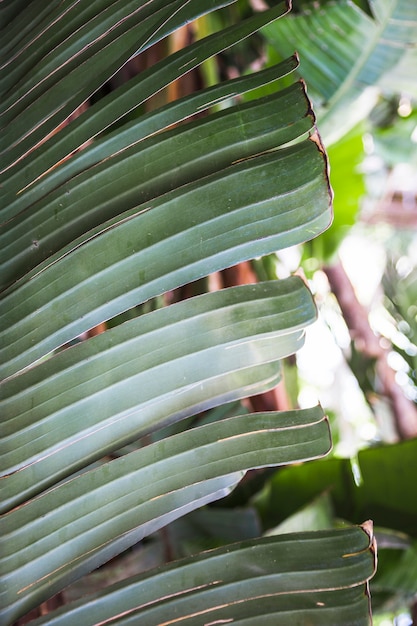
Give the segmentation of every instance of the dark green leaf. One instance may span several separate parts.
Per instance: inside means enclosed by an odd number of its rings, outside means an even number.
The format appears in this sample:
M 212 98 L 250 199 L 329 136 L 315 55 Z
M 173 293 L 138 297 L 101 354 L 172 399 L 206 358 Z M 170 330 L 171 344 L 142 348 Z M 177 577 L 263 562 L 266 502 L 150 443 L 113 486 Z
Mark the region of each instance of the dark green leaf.
M 374 570 L 375 562 L 371 537 L 359 527 L 346 530 L 288 535 L 236 544 L 188 559 L 135 578 L 109 589 L 106 593 L 86 599 L 47 617 L 47 623 L 55 626 L 80 622 L 87 626 L 117 618 L 121 624 L 137 624 L 139 620 L 149 626 L 156 626 L 174 619 L 194 626 L 210 623 L 232 621 L 237 624 L 277 625 L 322 625 L 353 624 L 363 626 L 369 625 L 369 609 L 364 583 Z M 46 623 L 42 618 L 37 624 Z
M 5 436 L 2 442 L 2 473 L 9 476 L 4 481 L 3 506 L 13 505 L 107 453 L 152 430 L 219 403 L 248 395 L 252 385 L 276 382 L 276 361 L 297 350 L 303 342 L 303 328 L 315 319 L 315 308 L 308 290 L 300 279 L 294 277 L 287 280 L 239 287 L 204 295 L 139 317 L 62 352 L 17 377 L 12 377 L 2 385 L 2 411 L 5 421 Z
M 282 464 L 303 459 L 305 455 L 318 457 L 327 453 L 331 444 L 328 424 L 320 407 L 308 410 L 283 413 L 271 413 L 242 416 L 203 426 L 160 441 L 72 479 L 13 510 L 0 520 L 2 543 L 0 569 L 5 586 L 3 604 L 8 606 L 9 619 L 23 613 L 28 601 L 40 602 L 78 577 L 103 563 L 170 521 L 199 506 L 223 495 L 239 480 L 246 469 Z M 373 572 L 369 568 L 361 574 L 361 583 Z M 31 542 L 27 542 L 27 525 L 32 527 Z M 352 560 L 352 577 L 357 576 L 357 567 Z

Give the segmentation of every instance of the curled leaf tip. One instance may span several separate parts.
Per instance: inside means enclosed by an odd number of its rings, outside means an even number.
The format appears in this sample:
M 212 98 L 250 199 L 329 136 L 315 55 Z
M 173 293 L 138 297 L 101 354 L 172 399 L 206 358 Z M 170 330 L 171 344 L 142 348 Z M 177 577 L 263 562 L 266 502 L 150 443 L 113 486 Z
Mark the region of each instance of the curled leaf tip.
M 309 139 L 315 143 L 323 154 L 325 154 L 325 149 L 323 144 L 319 133 L 316 127 L 314 127 L 310 134 Z
M 369 548 L 373 556 L 374 560 L 374 571 L 376 571 L 377 565 L 377 543 L 373 528 L 373 520 L 368 520 L 361 524 L 360 526 L 369 537 Z
M 372 520 L 368 520 L 363 523 L 359 526 L 367 533 L 370 538 L 371 542 L 372 541 L 374 537 L 373 526 L 373 522 Z

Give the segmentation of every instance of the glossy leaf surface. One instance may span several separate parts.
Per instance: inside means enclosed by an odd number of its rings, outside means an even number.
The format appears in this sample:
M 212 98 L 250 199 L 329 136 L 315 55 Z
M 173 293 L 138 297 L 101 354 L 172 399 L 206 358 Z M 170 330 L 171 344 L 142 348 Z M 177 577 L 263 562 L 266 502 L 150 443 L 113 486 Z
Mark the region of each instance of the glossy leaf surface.
M 2 445 L 2 473 L 9 476 L 3 480 L 4 505 L 15 504 L 105 454 L 152 430 L 224 401 L 250 394 L 250 386 L 276 380 L 276 361 L 295 351 L 303 344 L 303 328 L 315 319 L 316 311 L 308 290 L 300 279 L 294 277 L 287 280 L 233 288 L 194 298 L 135 319 L 81 344 L 75 345 L 25 373 L 4 383 L 2 387 L 2 402 L 5 430 Z M 54 393 L 51 398 L 50 390 L 53 385 Z
M 333 625 L 354 624 L 366 626 L 369 622 L 368 599 L 365 594 L 365 582 L 375 569 L 375 559 L 372 535 L 367 526 L 365 531 L 361 528 L 313 533 L 292 534 L 236 544 L 161 568 L 154 573 L 133 579 L 123 586 L 116 586 L 105 594 L 75 604 L 67 615 L 48 615 L 48 623 L 56 625 L 70 624 L 72 620 L 84 620 L 87 626 L 116 617 L 121 624 L 133 624 L 142 621 L 150 626 L 174 622 L 196 625 L 211 623 L 224 623 L 251 624 L 296 624 Z
M 316 457 L 326 454 L 331 446 L 328 425 L 320 407 L 306 411 L 247 415 L 200 427 L 160 441 L 66 482 L 4 516 L 0 521 L 2 540 L 1 571 L 7 590 L 7 604 L 21 607 L 33 593 L 39 602 L 81 575 L 100 565 L 169 521 L 210 500 L 239 480 L 242 470 L 269 465 L 278 465 L 302 459 L 307 456 Z M 27 524 L 31 526 L 31 543 L 27 543 Z
M 203 426 L 190 427 L 194 413 L 271 388 L 279 379 L 279 360 L 301 347 L 305 328 L 317 314 L 308 287 L 298 278 L 225 289 L 139 315 L 138 306 L 157 296 L 160 305 L 173 289 L 243 261 L 313 238 L 331 222 L 331 196 L 326 155 L 315 128 L 315 118 L 303 83 L 278 83 L 298 66 L 297 55 L 254 75 L 236 78 L 150 110 L 148 101 L 181 76 L 287 13 L 288 2 L 250 16 L 172 54 L 161 40 L 196 17 L 230 4 L 227 0 L 162 1 L 74 0 L 23 3 L 17 0 L 0 8 L 2 23 L 0 83 L 1 161 L 1 373 L 3 513 L 1 520 L 1 619 L 9 625 L 59 590 L 172 521 L 230 493 L 248 469 L 280 465 L 323 456 L 332 448 L 327 419 L 320 407 L 300 411 L 221 417 Z M 364 591 L 375 566 L 371 525 L 337 534 L 261 540 L 198 557 L 125 583 L 92 605 L 63 608 L 62 623 L 97 623 L 118 618 L 121 601 L 126 619 L 156 625 L 177 618 L 192 624 L 234 619 L 236 623 L 295 624 L 297 620 L 367 623 L 369 608 Z M 159 60 L 110 93 L 105 92 L 114 73 L 157 43 Z M 273 95 L 242 104 L 239 94 L 273 83 Z M 97 336 L 84 338 L 87 330 L 112 319 L 116 325 Z M 137 318 L 121 323 L 113 318 L 134 308 Z

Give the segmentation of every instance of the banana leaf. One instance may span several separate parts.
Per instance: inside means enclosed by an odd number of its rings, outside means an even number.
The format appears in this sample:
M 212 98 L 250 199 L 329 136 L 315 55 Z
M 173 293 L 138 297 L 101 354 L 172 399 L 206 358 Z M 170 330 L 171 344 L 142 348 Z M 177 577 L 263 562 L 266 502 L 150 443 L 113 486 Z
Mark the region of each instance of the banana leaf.
M 232 288 L 194 298 L 140 317 L 63 351 L 39 365 L 5 381 L 1 387 L 4 434 L 1 444 L 4 507 L 12 506 L 113 450 L 157 428 L 225 401 L 249 394 L 248 385 L 270 380 L 276 382 L 278 360 L 297 350 L 303 343 L 304 327 L 315 320 L 316 311 L 310 293 L 300 278 L 292 277 L 287 280 Z
M 239 480 L 246 469 L 297 461 L 307 456 L 318 457 L 327 453 L 331 445 L 327 420 L 319 406 L 310 410 L 300 412 L 255 414 L 224 420 L 187 431 L 152 444 L 72 479 L 4 515 L 0 521 L 2 544 L 0 570 L 6 589 L 6 601 L 12 611 L 20 610 L 29 601 L 42 601 L 80 576 L 103 563 L 178 516 L 224 494 Z M 27 542 L 27 525 L 31 526 L 31 541 Z
M 303 83 L 280 86 L 299 64 L 294 53 L 276 67 L 219 84 L 149 110 L 149 100 L 187 72 L 284 15 L 290 9 L 287 2 L 251 15 L 170 55 L 166 40 L 173 31 L 208 12 L 226 7 L 230 1 L 95 0 L 31 1 L 10 0 L 1 7 L 0 125 L 1 269 L 1 374 L 3 514 L 1 518 L 1 621 L 9 625 L 72 582 L 170 522 L 231 492 L 247 470 L 325 456 L 331 447 L 328 424 L 322 408 L 224 418 L 174 434 L 160 430 L 216 405 L 235 401 L 274 386 L 280 377 L 279 361 L 302 346 L 305 329 L 317 315 L 309 289 L 300 278 L 243 286 L 206 294 L 150 312 L 83 340 L 86 331 L 177 287 L 236 264 L 315 237 L 329 225 L 332 215 L 327 159 L 315 127 L 315 118 Z M 260 541 L 254 568 L 249 564 L 252 545 L 225 548 L 218 558 L 195 557 L 195 566 L 171 566 L 143 584 L 143 607 L 131 606 L 145 624 L 162 623 L 165 608 L 191 624 L 221 619 L 252 620 L 275 624 L 319 619 L 318 623 L 367 623 L 370 614 L 365 582 L 374 572 L 374 543 L 369 525 L 334 536 L 293 537 L 289 545 L 276 538 Z M 106 95 L 111 77 L 125 65 L 152 50 L 159 50 L 160 60 Z M 68 606 L 61 611 L 68 623 L 114 619 L 118 610 L 112 599 L 113 613 L 101 618 L 102 605 L 78 618 Z M 240 95 L 272 82 L 274 94 L 243 104 Z M 171 579 L 181 584 L 172 596 L 180 603 L 172 609 L 158 594 Z M 312 544 L 309 576 L 299 569 L 306 556 L 304 539 Z M 270 555 L 265 577 L 252 579 L 266 552 Z M 295 555 L 292 576 L 281 555 L 289 552 Z M 331 587 L 317 588 L 317 568 Z M 138 588 L 126 581 L 123 588 L 136 599 Z M 328 542 L 336 550 L 332 564 L 326 559 Z M 231 577 L 216 589 L 220 573 Z M 155 430 L 166 433 L 149 444 Z
M 134 624 L 142 621 L 150 626 L 172 622 L 197 625 L 215 623 L 259 624 L 266 625 L 304 624 L 325 625 L 356 624 L 360 626 L 369 624 L 369 601 L 366 590 L 366 581 L 375 570 L 375 557 L 372 530 L 368 523 L 361 528 L 293 534 L 235 544 L 172 564 L 108 589 L 105 593 L 86 598 L 70 606 L 67 614 L 58 611 L 34 623 L 60 625 L 78 622 L 91 625 L 115 619 L 122 624 Z

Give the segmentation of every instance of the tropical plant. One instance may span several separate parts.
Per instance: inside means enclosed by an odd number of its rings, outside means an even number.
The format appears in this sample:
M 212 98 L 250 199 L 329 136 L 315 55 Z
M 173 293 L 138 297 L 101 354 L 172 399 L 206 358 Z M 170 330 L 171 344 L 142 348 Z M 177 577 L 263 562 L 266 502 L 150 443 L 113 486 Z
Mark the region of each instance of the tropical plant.
M 298 71 L 308 82 L 308 91 L 314 106 L 321 135 L 328 151 L 331 165 L 331 183 L 335 193 L 334 207 L 335 221 L 332 227 L 310 245 L 315 255 L 328 263 L 346 231 L 354 222 L 358 212 L 359 202 L 365 191 L 360 168 L 366 154 L 361 138 L 370 131 L 369 116 L 382 96 L 393 97 L 403 93 L 417 98 L 417 84 L 414 78 L 415 58 L 417 47 L 417 6 L 414 0 L 372 0 L 354 3 L 349 0 L 320 1 L 320 11 L 312 0 L 297 0 L 298 12 L 290 14 L 286 19 L 266 26 L 262 31 L 270 46 L 269 59 L 276 62 L 290 54 L 295 47 L 302 59 Z M 395 146 L 391 137 L 389 148 L 391 155 Z
M 280 80 L 298 67 L 296 55 L 257 73 L 229 80 L 149 110 L 144 103 L 188 71 L 287 13 L 288 5 L 283 3 L 238 22 L 169 55 L 109 93 L 102 89 L 120 68 L 166 38 L 181 25 L 231 3 L 226 0 L 169 0 L 32 1 L 10 0 L 1 6 L 2 42 L 1 256 L 2 270 L 2 425 L 1 612 L 3 623 L 9 625 L 84 574 L 98 567 L 167 523 L 230 492 L 248 470 L 325 456 L 331 445 L 327 420 L 321 408 L 230 417 L 149 440 L 152 434 L 211 407 L 269 389 L 279 380 L 279 361 L 302 345 L 304 330 L 317 314 L 308 288 L 299 277 L 225 289 L 159 308 L 156 300 L 145 315 L 141 306 L 180 286 L 237 263 L 313 238 L 328 226 L 331 216 L 327 163 L 303 82 L 280 88 Z M 375 568 L 375 549 L 371 524 L 358 527 L 269 538 L 226 546 L 136 577 L 41 618 L 36 623 L 166 623 L 170 620 L 196 624 L 232 619 L 236 623 L 368 623 L 369 608 L 364 589 Z M 239 95 L 271 83 L 273 94 L 243 103 Z M 130 319 L 94 336 L 90 330 L 128 311 Z
M 349 0 L 322 3 L 325 7 L 320 10 L 309 0 L 300 0 L 302 11 L 289 17 L 284 24 L 274 24 L 265 28 L 264 32 L 274 49 L 284 56 L 295 47 L 301 56 L 301 71 L 308 80 L 309 89 L 316 107 L 322 137 L 329 143 L 341 138 L 370 112 L 381 89 L 398 92 L 402 90 L 415 92 L 415 86 L 410 78 L 414 75 L 417 11 L 414 0 L 371 0 L 367 1 L 368 14 Z M 404 81 L 404 72 L 409 80 Z
M 268 26 L 263 30 L 270 44 L 269 60 L 276 62 L 295 46 L 300 52 L 301 64 L 298 71 L 306 78 L 331 165 L 331 182 L 335 195 L 334 207 L 336 219 L 330 229 L 304 246 L 304 266 L 311 272 L 324 268 L 332 294 L 322 296 L 328 313 L 339 305 L 343 316 L 338 320 L 350 334 L 350 345 L 344 344 L 345 359 L 354 375 L 359 397 L 361 390 L 375 418 L 372 449 L 360 451 L 355 459 L 327 459 L 321 463 L 285 469 L 276 473 L 267 483 L 257 502 L 267 528 L 278 525 L 279 531 L 300 527 L 304 519 L 309 521 L 309 528 L 331 527 L 340 516 L 354 523 L 366 516 L 373 517 L 379 549 L 378 572 L 371 582 L 374 611 L 387 612 L 383 618 L 394 624 L 394 613 L 409 612 L 413 624 L 417 622 L 415 551 L 417 520 L 414 461 L 417 427 L 415 383 L 415 298 L 413 292 L 415 273 L 415 144 L 417 81 L 415 76 L 417 41 L 417 4 L 407 0 L 372 0 L 367 16 L 350 2 L 320 2 L 321 7 L 306 0 L 298 0 L 296 12 L 283 21 Z M 362 220 L 354 231 L 364 247 L 377 241 L 388 260 L 385 275 L 372 304 L 372 328 L 368 318 L 368 310 L 359 301 L 340 260 L 334 256 L 340 242 L 357 218 L 361 214 Z M 337 443 L 337 422 L 345 428 L 347 422 L 340 418 L 346 403 L 340 400 L 334 420 Z M 414 439 L 389 446 L 383 442 L 409 438 Z M 361 198 L 365 193 L 367 188 L 365 210 L 360 214 Z M 339 389 L 344 388 L 339 371 L 336 375 Z M 356 417 L 359 428 L 358 411 L 352 410 L 349 417 Z M 400 167 L 408 173 L 398 180 Z M 355 393 L 348 401 L 355 406 Z M 377 295 L 385 292 L 385 301 Z

